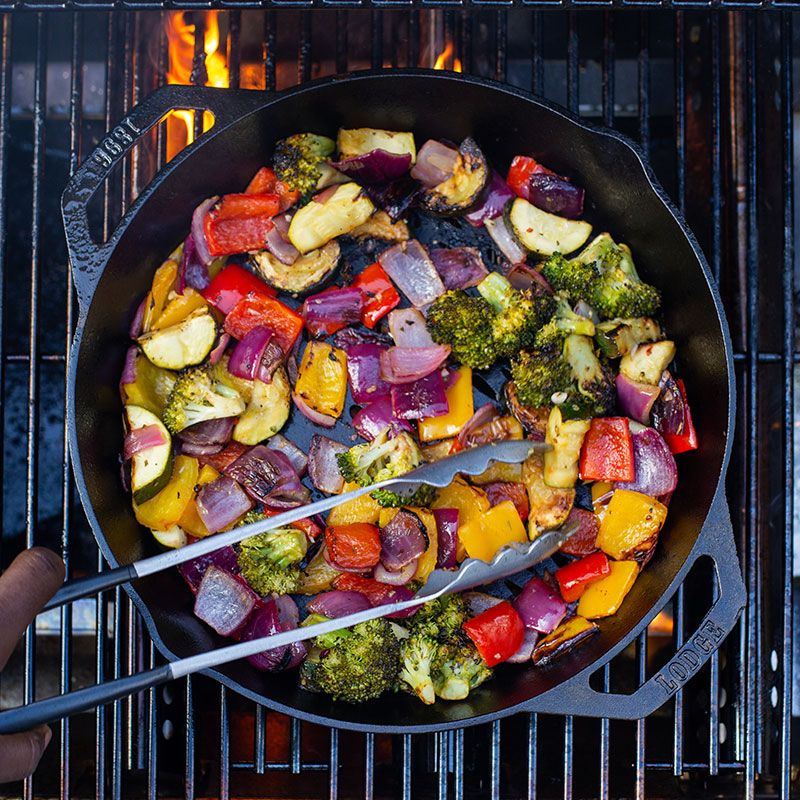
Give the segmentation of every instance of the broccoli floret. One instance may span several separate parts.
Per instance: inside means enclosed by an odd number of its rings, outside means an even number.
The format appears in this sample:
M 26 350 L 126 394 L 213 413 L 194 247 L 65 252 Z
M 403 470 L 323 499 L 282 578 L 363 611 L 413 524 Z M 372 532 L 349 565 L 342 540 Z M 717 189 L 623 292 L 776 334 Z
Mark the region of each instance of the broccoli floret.
M 518 353 L 520 349 L 532 343 L 537 332 L 548 320 L 555 310 L 555 302 L 551 296 L 544 291 L 535 291 L 531 289 L 523 291 L 516 290 L 505 277 L 496 272 L 492 272 L 477 287 L 479 294 L 493 308 L 492 331 L 497 355 L 507 357 Z
M 416 443 L 407 432 L 401 432 L 390 440 L 388 427 L 370 443 L 355 446 L 337 456 L 339 471 L 346 481 L 357 483 L 362 486 L 368 486 L 386 479 L 404 474 L 418 466 L 422 461 L 421 453 Z M 435 489 L 424 484 L 409 498 L 385 489 L 379 489 L 372 493 L 372 497 L 383 507 L 396 507 L 416 505 L 429 505 L 435 497 Z
M 413 632 L 422 632 L 440 641 L 446 641 L 461 631 L 461 627 L 468 617 L 468 611 L 466 602 L 461 594 L 449 594 L 431 601 L 422 606 L 410 619 L 410 627 Z
M 309 133 L 299 133 L 277 142 L 274 155 L 274 170 L 278 179 L 303 195 L 308 195 L 316 189 L 322 173 L 321 163 L 334 152 L 335 144 L 330 138 Z
M 554 301 L 554 313 L 550 320 L 540 328 L 534 339 L 534 345 L 538 348 L 547 348 L 553 346 L 561 347 L 567 335 L 572 334 L 591 336 L 595 335 L 595 326 L 592 320 L 575 313 L 564 295 L 557 295 Z
M 345 639 L 351 635 L 351 629 L 344 628 L 339 630 L 320 635 L 315 638 L 315 644 L 320 648 L 324 650 L 332 647 L 341 640 Z M 330 618 L 320 614 L 312 613 L 301 622 L 300 627 L 304 627 L 328 621 Z
M 170 393 L 162 416 L 164 424 L 173 433 L 177 433 L 192 425 L 209 420 L 240 415 L 245 409 L 245 404 L 238 392 L 222 383 L 216 382 L 209 367 L 195 367 L 183 371 L 178 377 Z
M 568 259 L 559 253 L 555 253 L 542 263 L 540 269 L 541 273 L 548 281 L 556 292 L 564 292 L 571 298 L 579 299 L 583 297 L 588 288 L 597 278 L 597 272 L 593 261 L 585 263 L 576 259 Z
M 301 686 L 327 693 L 334 699 L 352 703 L 364 702 L 376 698 L 396 685 L 400 669 L 400 642 L 395 635 L 389 622 L 383 619 L 376 619 L 360 623 L 351 628 L 351 634 L 325 649 L 315 647 L 301 669 Z
M 480 655 L 472 642 L 463 633 L 440 644 L 432 661 L 431 672 L 435 694 L 443 699 L 450 700 L 461 700 L 467 697 L 471 689 L 475 688 L 491 677 L 492 672 Z
M 493 308 L 483 298 L 470 295 L 462 290 L 452 290 L 446 292 L 434 301 L 427 313 L 427 324 L 432 337 L 437 343 L 450 345 L 454 357 L 461 363 L 473 368 L 484 369 L 490 368 L 498 356 L 491 323 L 494 316 Z
M 284 594 L 297 592 L 301 576 L 298 564 L 305 556 L 307 549 L 307 540 L 303 531 L 293 528 L 280 528 L 245 539 L 239 546 L 238 563 L 244 578 L 256 592 L 262 595 L 273 593 Z M 239 524 L 246 524 L 265 517 L 251 511 Z
M 431 674 L 431 662 L 436 653 L 438 645 L 437 641 L 423 632 L 415 632 L 400 642 L 400 651 L 401 667 L 399 675 L 399 680 L 403 688 L 407 687 L 427 705 L 436 702 Z

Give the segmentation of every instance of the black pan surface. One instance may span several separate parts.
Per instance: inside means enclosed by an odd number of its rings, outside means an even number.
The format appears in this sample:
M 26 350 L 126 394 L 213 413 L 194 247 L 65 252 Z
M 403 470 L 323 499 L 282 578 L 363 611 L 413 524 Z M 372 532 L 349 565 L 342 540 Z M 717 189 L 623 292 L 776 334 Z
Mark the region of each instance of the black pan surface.
M 479 142 L 491 163 L 504 170 L 515 153 L 528 152 L 586 188 L 588 220 L 631 246 L 641 273 L 662 290 L 665 324 L 678 346 L 680 372 L 688 388 L 702 449 L 679 458 L 679 482 L 655 557 L 641 575 L 618 614 L 601 623 L 602 632 L 575 653 L 546 668 L 508 666 L 463 702 L 426 706 L 403 694 L 352 707 L 296 688 L 296 674 L 271 676 L 240 662 L 210 673 L 225 685 L 261 703 L 294 716 L 338 727 L 371 731 L 434 730 L 486 721 L 520 710 L 631 718 L 648 715 L 690 678 L 734 624 L 745 597 L 722 485 L 731 445 L 734 404 L 731 345 L 719 298 L 698 245 L 652 176 L 637 148 L 615 132 L 594 128 L 524 92 L 491 82 L 436 72 L 413 70 L 355 74 L 310 83 L 279 94 L 168 86 L 148 98 L 115 128 L 76 173 L 62 199 L 74 278 L 80 301 L 80 318 L 72 353 L 68 386 L 71 446 L 77 484 L 97 541 L 110 565 L 127 564 L 154 551 L 154 541 L 136 522 L 118 477 L 121 408 L 117 386 L 126 347 L 128 324 L 158 265 L 187 233 L 193 208 L 206 196 L 241 190 L 258 167 L 268 162 L 275 140 L 304 129 L 334 135 L 339 126 L 413 130 L 419 143 L 432 136 L 457 141 L 470 134 Z M 633 695 L 599 694 L 589 687 L 588 677 L 630 642 L 656 614 L 698 557 L 711 556 L 720 582 L 720 596 L 697 631 L 671 662 Z M 167 165 L 141 195 L 106 244 L 95 244 L 86 225 L 86 205 L 109 171 L 136 139 L 172 108 L 209 108 L 216 116 L 215 128 Z M 187 656 L 217 646 L 220 640 L 192 615 L 192 597 L 175 571 L 140 580 L 128 590 L 160 651 L 168 658 Z M 476 234 L 456 223 L 421 226 L 419 239 L 454 244 Z M 284 434 L 306 446 L 313 429 L 295 412 Z M 482 388 L 489 397 L 502 385 L 503 374 L 493 371 Z M 353 431 L 341 424 L 333 435 L 345 442 Z M 369 261 L 352 258 L 354 271 Z

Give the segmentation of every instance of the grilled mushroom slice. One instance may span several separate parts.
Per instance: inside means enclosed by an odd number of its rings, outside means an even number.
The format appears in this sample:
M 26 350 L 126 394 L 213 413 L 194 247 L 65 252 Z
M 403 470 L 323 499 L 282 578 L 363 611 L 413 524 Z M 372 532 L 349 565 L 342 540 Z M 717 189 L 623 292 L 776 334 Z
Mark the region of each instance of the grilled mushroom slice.
M 429 212 L 441 216 L 456 216 L 468 210 L 476 204 L 490 176 L 490 172 L 485 157 L 475 141 L 468 137 L 460 144 L 458 157 L 452 176 L 422 194 L 421 203 Z
M 319 290 L 334 276 L 339 263 L 340 249 L 338 242 L 334 240 L 301 256 L 291 265 L 284 264 L 267 250 L 257 251 L 251 255 L 250 262 L 255 272 L 268 284 L 280 291 L 299 296 Z

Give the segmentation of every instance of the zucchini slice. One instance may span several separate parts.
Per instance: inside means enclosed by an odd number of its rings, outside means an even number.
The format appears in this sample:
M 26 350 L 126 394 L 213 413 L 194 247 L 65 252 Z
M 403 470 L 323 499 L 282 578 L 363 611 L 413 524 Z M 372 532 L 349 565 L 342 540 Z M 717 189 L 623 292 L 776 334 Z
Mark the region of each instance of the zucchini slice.
M 291 403 L 290 387 L 285 369 L 281 367 L 275 371 L 270 384 L 257 380 L 253 382 L 252 397 L 245 411 L 239 418 L 232 435 L 234 440 L 244 445 L 255 445 L 271 437 L 280 431 L 288 420 Z
M 526 249 L 537 254 L 548 256 L 556 252 L 566 254 L 573 252 L 586 242 L 592 230 L 592 226 L 586 221 L 568 219 L 551 214 L 536 207 L 522 198 L 516 198 L 507 207 L 508 223 L 515 236 Z
M 352 181 L 327 190 L 298 210 L 292 219 L 288 232 L 289 239 L 296 249 L 303 255 L 319 248 L 338 236 L 348 233 L 365 222 L 375 210 L 372 202 L 362 191 L 361 187 Z
M 131 463 L 131 487 L 135 504 L 142 504 L 160 492 L 169 481 L 172 473 L 172 444 L 170 434 L 159 418 L 149 410 L 135 405 L 127 405 L 124 412 L 127 429 L 131 431 L 151 425 L 158 426 L 165 444 L 155 446 L 134 454 Z
M 409 132 L 397 132 L 379 129 L 364 128 L 356 129 L 340 129 L 337 138 L 337 145 L 340 159 L 368 153 L 376 149 L 380 149 L 393 154 L 402 155 L 411 154 L 411 166 L 416 162 L 416 150 L 413 133 Z
M 410 233 L 407 225 L 402 219 L 394 223 L 385 210 L 378 210 L 364 223 L 350 232 L 349 236 L 358 240 L 365 239 L 373 239 L 390 242 L 402 242 L 410 240 Z
M 217 325 L 208 308 L 204 307 L 193 312 L 183 321 L 172 326 L 151 332 L 140 337 L 138 341 L 147 358 L 158 367 L 175 370 L 199 364 L 207 357 L 214 345 L 217 334 Z
M 277 289 L 298 296 L 321 289 L 334 275 L 339 264 L 340 248 L 336 241 L 330 241 L 321 247 L 301 256 L 292 265 L 286 265 L 280 261 L 267 250 L 257 251 L 251 255 L 251 264 L 258 275 L 267 283 Z
M 675 343 L 669 340 L 645 344 L 641 344 L 623 356 L 620 362 L 620 372 L 628 378 L 634 381 L 646 383 L 653 385 L 658 385 L 664 370 L 674 358 L 676 351 Z
M 431 213 L 441 216 L 455 216 L 469 209 L 477 203 L 490 175 L 490 171 L 484 155 L 474 140 L 468 137 L 460 145 L 458 158 L 452 176 L 445 181 L 426 191 L 421 198 L 421 204 Z
M 188 542 L 186 534 L 178 525 L 174 525 L 165 530 L 159 530 L 151 529 L 152 534 L 158 543 L 164 547 L 171 549 L 178 549 L 184 547 Z

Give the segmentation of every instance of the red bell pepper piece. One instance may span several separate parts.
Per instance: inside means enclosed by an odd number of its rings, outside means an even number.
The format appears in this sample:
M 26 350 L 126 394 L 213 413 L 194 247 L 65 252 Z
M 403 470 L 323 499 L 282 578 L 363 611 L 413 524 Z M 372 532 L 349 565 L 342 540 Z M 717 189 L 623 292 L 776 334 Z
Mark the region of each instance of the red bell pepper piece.
M 352 282 L 352 286 L 361 289 L 364 299 L 361 315 L 362 322 L 370 329 L 374 328 L 379 320 L 400 303 L 400 295 L 380 263 L 376 262 L 364 269 Z
M 502 601 L 463 624 L 463 629 L 473 642 L 484 661 L 491 667 L 508 659 L 520 648 L 524 637 L 525 627 L 518 613 L 508 601 Z
M 276 296 L 276 291 L 244 268 L 236 264 L 230 264 L 214 277 L 210 283 L 202 292 L 203 297 L 212 305 L 224 314 L 228 314 L 240 300 L 251 293 L 266 295 L 272 297 Z
M 628 419 L 624 417 L 593 418 L 589 430 L 585 436 L 582 447 L 579 466 L 581 479 L 587 481 L 620 481 L 629 482 L 635 480 L 635 473 L 633 443 Z
M 528 519 L 530 508 L 528 494 L 525 485 L 518 482 L 493 482 L 483 486 L 492 507 L 507 500 L 511 500 L 524 523 Z
M 251 194 L 226 194 L 206 215 L 203 222 L 205 236 L 209 251 L 212 256 L 221 256 L 264 248 L 266 235 L 272 227 L 272 217 L 280 211 L 280 198 L 277 193 Z
M 280 201 L 280 210 L 283 211 L 296 203 L 299 199 L 300 194 L 298 191 L 290 189 L 285 183 L 278 181 L 273 170 L 267 167 L 262 167 L 252 178 L 245 191 L 246 194 L 260 194 L 273 193 L 278 194 Z
M 322 533 L 322 528 L 311 518 L 304 518 L 290 523 L 290 527 L 303 531 L 309 539 L 314 540 Z M 283 512 L 276 510 L 264 508 L 261 513 L 268 517 L 276 515 Z
M 356 591 L 364 595 L 369 601 L 372 606 L 377 606 L 401 601 L 408 598 L 405 587 L 399 587 L 379 582 L 373 579 L 350 573 L 341 573 L 332 582 L 335 589 L 343 591 Z M 403 618 L 413 615 L 417 609 L 412 609 L 398 612 L 388 615 L 389 618 Z
M 604 577 L 610 573 L 610 566 L 609 561 L 605 553 L 598 551 L 558 569 L 555 573 L 555 577 L 558 582 L 562 598 L 567 602 L 572 602 L 578 600 L 588 585 Z
M 250 293 L 239 301 L 227 315 L 224 324 L 225 331 L 235 338 L 240 339 L 253 329 L 260 326 L 268 327 L 273 331 L 284 353 L 290 352 L 303 327 L 303 320 L 301 316 L 273 297 L 255 293 Z
M 328 554 L 333 565 L 345 570 L 367 571 L 376 566 L 380 559 L 381 546 L 379 528 L 374 525 L 366 523 L 353 523 L 342 525 L 325 527 L 325 536 Z
M 507 178 L 507 182 L 512 191 L 519 197 L 530 201 L 530 196 L 529 181 L 532 174 L 543 173 L 553 175 L 555 173 L 538 163 L 534 158 L 519 155 L 514 157 L 510 166 Z
M 222 450 L 216 454 L 203 456 L 199 459 L 202 463 L 207 464 L 214 468 L 217 472 L 222 473 L 231 464 L 250 448 L 248 446 L 232 441 Z
M 682 432 L 678 434 L 668 433 L 663 433 L 662 436 L 673 454 L 677 454 L 698 449 L 698 443 L 697 434 L 692 420 L 691 411 L 687 400 L 685 386 L 682 379 L 676 379 L 676 383 L 679 389 L 684 408 L 684 428 Z
M 589 555 L 597 550 L 596 540 L 599 530 L 599 520 L 596 514 L 587 510 L 573 507 L 565 523 L 566 528 L 576 522 L 579 529 L 560 547 L 560 552 L 577 557 L 583 557 Z

